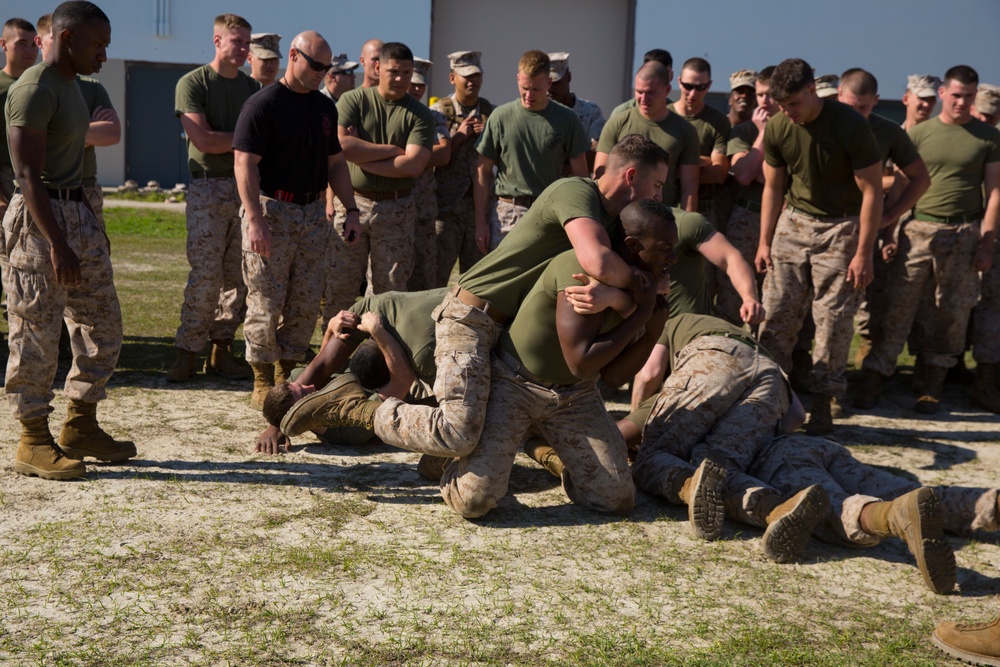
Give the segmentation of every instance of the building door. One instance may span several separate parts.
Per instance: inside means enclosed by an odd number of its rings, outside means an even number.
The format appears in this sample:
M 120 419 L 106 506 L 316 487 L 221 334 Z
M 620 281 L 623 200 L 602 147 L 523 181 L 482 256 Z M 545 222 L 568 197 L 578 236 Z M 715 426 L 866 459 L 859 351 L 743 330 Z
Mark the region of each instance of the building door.
M 139 62 L 128 62 L 126 68 L 126 96 L 128 112 L 126 119 L 126 178 L 134 180 L 142 187 L 150 180 L 157 180 L 162 187 L 169 189 L 178 183 L 186 183 L 189 179 L 186 144 L 179 119 L 174 114 L 174 98 L 176 82 L 197 65 L 180 65 Z

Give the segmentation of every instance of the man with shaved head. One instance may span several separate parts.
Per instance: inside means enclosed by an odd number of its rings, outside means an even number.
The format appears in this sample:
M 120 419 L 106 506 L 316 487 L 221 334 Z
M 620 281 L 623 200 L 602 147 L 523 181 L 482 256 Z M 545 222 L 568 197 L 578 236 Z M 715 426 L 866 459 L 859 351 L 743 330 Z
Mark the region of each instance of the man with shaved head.
M 283 382 L 295 363 L 304 359 L 315 322 L 324 281 L 326 247 L 331 225 L 326 216 L 325 193 L 328 184 L 348 210 L 344 228 L 347 243 L 355 242 L 359 234 L 358 212 L 347 166 L 337 134 L 337 106 L 318 90 L 331 63 L 331 50 L 325 39 L 313 30 L 296 35 L 289 50 L 286 70 L 275 86 L 269 86 L 248 99 L 241 110 L 233 138 L 236 179 L 242 205 L 243 273 L 248 289 L 245 333 L 248 359 L 255 375 L 251 405 L 261 410 L 265 394 L 275 382 L 276 364 Z
M 384 45 L 381 39 L 371 39 L 363 44 L 359 60 L 364 74 L 361 88 L 368 88 L 377 87 L 379 80 L 379 76 L 377 67 L 380 60 L 381 50 Z
M 4 53 L 6 62 L 0 73 L 0 110 L 2 110 L 9 89 L 25 70 L 34 64 L 39 50 L 35 40 L 35 27 L 25 19 L 13 18 L 6 21 L 0 33 L 0 48 Z M 6 132 L 0 132 L 0 218 L 2 218 L 13 192 L 14 182 L 13 169 L 7 145 Z

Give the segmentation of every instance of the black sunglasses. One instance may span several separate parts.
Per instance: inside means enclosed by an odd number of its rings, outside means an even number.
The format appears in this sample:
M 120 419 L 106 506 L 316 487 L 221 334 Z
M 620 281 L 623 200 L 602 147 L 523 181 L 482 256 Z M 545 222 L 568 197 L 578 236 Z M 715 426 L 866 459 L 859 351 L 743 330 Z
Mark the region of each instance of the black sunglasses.
M 701 92 L 708 90 L 711 84 L 711 81 L 706 83 L 700 84 L 688 83 L 683 81 L 679 81 L 680 85 L 686 90 L 695 90 Z
M 319 72 L 327 72 L 334 66 L 330 63 L 325 65 L 313 59 L 301 50 L 297 50 L 297 53 L 303 57 L 307 62 L 312 70 Z

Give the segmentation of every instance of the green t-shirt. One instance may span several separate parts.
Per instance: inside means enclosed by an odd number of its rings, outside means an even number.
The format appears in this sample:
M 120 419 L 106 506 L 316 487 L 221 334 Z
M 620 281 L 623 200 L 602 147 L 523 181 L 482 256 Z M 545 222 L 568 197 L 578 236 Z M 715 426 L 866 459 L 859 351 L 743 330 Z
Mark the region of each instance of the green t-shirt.
M 675 356 L 686 346 L 701 337 L 716 335 L 723 335 L 747 342 L 757 343 L 751 333 L 724 320 L 710 315 L 693 313 L 683 313 L 676 316 L 671 314 L 657 343 L 666 346 L 669 351 L 670 370 L 673 371 L 673 364 Z M 760 348 L 762 354 L 774 359 L 764 348 Z
M 764 146 L 766 163 L 775 168 L 786 168 L 791 182 L 786 199 L 792 207 L 818 217 L 827 217 L 856 215 L 860 212 L 862 197 L 854 178 L 854 171 L 882 163 L 877 143 L 867 120 L 852 108 L 831 99 L 825 99 L 817 119 L 805 125 L 794 124 L 784 113 L 776 113 L 766 124 Z
M 516 315 L 521 302 L 552 258 L 572 247 L 563 226 L 571 220 L 583 217 L 597 220 L 613 238 L 615 229 L 620 226 L 617 219 L 604 210 L 596 181 L 588 179 L 572 177 L 558 180 L 546 189 L 496 248 L 460 277 L 459 286 L 482 298 L 508 317 Z
M 42 62 L 27 69 L 9 89 L 5 108 L 7 131 L 12 127 L 21 127 L 46 132 L 45 164 L 40 177 L 48 188 L 79 188 L 82 180 L 83 154 L 90 116 L 84 98 L 75 79 L 67 80 L 47 63 Z
M 609 117 L 617 115 L 617 114 L 629 111 L 631 109 L 636 108 L 637 102 L 634 97 L 620 104 L 613 109 Z
M 614 115 L 606 124 L 598 144 L 598 152 L 609 153 L 618 142 L 629 134 L 638 134 L 652 140 L 669 153 L 668 172 L 668 180 L 663 187 L 663 202 L 672 205 L 677 204 L 679 195 L 679 165 L 699 165 L 699 149 L 700 143 L 696 129 L 678 114 L 671 111 L 663 121 L 655 122 L 644 118 L 636 107 L 626 112 Z
M 1000 131 L 974 118 L 963 125 L 951 125 L 943 123 L 938 116 L 910 129 L 909 135 L 924 161 L 931 176 L 931 185 L 914 207 L 919 212 L 945 217 L 961 215 L 975 215 L 983 211 L 983 181 L 986 164 L 1000 161 Z
M 558 295 L 568 286 L 581 284 L 573 278 L 573 274 L 584 272 L 573 250 L 568 250 L 553 258 L 526 296 L 517 315 L 509 327 L 501 335 L 499 344 L 519 361 L 531 373 L 543 381 L 564 385 L 573 384 L 581 380 L 570 371 L 562 351 L 556 324 L 556 311 Z M 604 322 L 601 331 L 605 333 L 623 320 L 612 310 L 603 311 Z
M 483 132 L 476 145 L 478 152 L 496 163 L 497 175 L 494 191 L 496 195 L 507 197 L 536 196 L 560 177 L 564 162 L 586 152 L 590 145 L 579 118 L 572 109 L 551 100 L 545 109 L 536 112 L 525 109 L 518 99 L 498 107 L 487 120 Z
M 714 108 L 706 105 L 697 114 L 690 116 L 681 114 L 678 110 L 676 102 L 669 106 L 671 111 L 682 117 L 694 126 L 700 140 L 699 155 L 705 157 L 709 156 L 714 152 L 719 152 L 725 154 L 732 127 L 727 116 Z
M 436 366 L 434 358 L 435 344 L 435 323 L 431 312 L 442 302 L 449 288 L 440 288 L 432 290 L 410 293 L 393 291 L 367 297 L 356 302 L 349 310 L 360 317 L 369 311 L 380 315 L 385 329 L 401 346 L 409 364 L 419 378 L 432 385 L 436 375 Z M 355 330 L 350 341 L 357 344 L 363 340 L 363 336 Z
M 261 85 L 241 70 L 232 78 L 221 77 L 210 65 L 204 65 L 181 77 L 175 87 L 175 115 L 179 117 L 186 113 L 202 114 L 213 131 L 231 132 L 235 130 L 241 108 L 246 99 L 259 90 Z M 233 172 L 233 154 L 231 150 L 224 153 L 207 154 L 202 152 L 188 139 L 188 166 L 191 172 Z
M 114 109 L 109 95 L 104 87 L 98 80 L 88 77 L 78 76 L 77 80 L 92 118 L 95 108 Z M 84 152 L 83 179 L 96 178 L 97 172 L 96 150 L 94 146 L 86 146 Z
M 710 238 L 717 231 L 703 215 L 673 208 L 678 234 L 678 242 L 674 249 L 676 262 L 668 268 L 670 276 L 670 293 L 668 298 L 670 309 L 669 316 L 672 318 L 681 313 L 694 313 L 709 314 L 712 309 L 706 278 L 706 260 L 698 250 L 699 246 Z
M 872 113 L 869 117 L 869 122 L 878 145 L 883 165 L 889 160 L 903 170 L 918 160 L 920 156 L 905 130 L 899 125 L 877 114 Z
M 2 70 L 0 70 L 0 109 L 4 108 L 7 95 L 9 89 L 17 79 L 12 77 Z M 12 162 L 10 156 L 6 129 L 0 135 L 0 165 L 6 166 L 12 169 Z
M 338 124 L 343 127 L 355 127 L 360 139 L 376 144 L 396 146 L 405 149 L 407 145 L 414 144 L 432 150 L 435 143 L 435 130 L 436 122 L 430 110 L 424 105 L 409 95 L 394 101 L 384 99 L 379 93 L 377 87 L 355 89 L 344 94 L 337 103 Z M 356 190 L 385 191 L 408 189 L 414 187 L 416 179 L 379 176 L 366 171 L 361 166 L 348 161 L 353 186 Z
M 731 158 L 736 154 L 749 152 L 757 139 L 759 131 L 755 124 L 751 121 L 745 121 L 732 128 L 729 141 L 727 145 L 727 155 Z M 763 184 L 755 180 L 748 185 L 744 186 L 737 181 L 738 191 L 738 198 L 759 204 L 762 202 Z

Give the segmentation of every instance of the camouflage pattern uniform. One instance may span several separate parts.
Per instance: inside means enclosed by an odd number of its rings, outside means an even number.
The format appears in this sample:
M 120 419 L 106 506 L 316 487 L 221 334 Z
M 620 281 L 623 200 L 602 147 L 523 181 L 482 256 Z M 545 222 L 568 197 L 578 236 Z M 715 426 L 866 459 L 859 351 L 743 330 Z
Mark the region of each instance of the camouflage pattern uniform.
M 433 391 L 438 401 L 438 407 L 408 405 L 395 398 L 386 399 L 376 412 L 374 423 L 376 435 L 386 443 L 421 453 L 444 457 L 466 456 L 475 448 L 482 430 L 490 391 L 490 354 L 499 339 L 502 327 L 481 309 L 463 304 L 452 290 L 432 314 L 436 322 L 435 333 L 436 345 L 434 357 L 437 370 Z
M 760 342 L 775 358 L 786 373 L 792 369 L 792 355 L 802 323 L 810 309 L 815 325 L 815 341 L 810 383 L 815 393 L 839 397 L 843 396 L 847 385 L 844 375 L 853 333 L 853 318 L 859 303 L 859 294 L 846 279 L 847 268 L 857 250 L 860 220 L 858 216 L 819 218 L 786 207 L 777 223 L 771 251 L 774 267 L 766 273 L 764 282 L 763 305 L 768 315 L 760 328 Z
M 760 210 L 758 205 L 755 210 L 747 209 L 743 200 L 733 208 L 727 226 L 726 239 L 739 251 L 750 267 L 754 267 L 760 232 Z M 740 309 L 743 304 L 743 299 L 736 290 L 725 271 L 717 271 L 718 282 L 715 308 L 720 317 L 738 326 L 743 324 L 740 314 Z M 762 294 L 764 278 L 755 272 L 758 294 Z
M 247 291 L 241 271 L 241 249 L 240 201 L 234 176 L 215 178 L 192 178 L 186 197 L 187 257 L 191 268 L 185 288 L 179 326 L 176 335 L 176 344 L 179 348 L 193 352 L 201 351 L 207 340 L 232 340 L 245 314 Z
M 519 376 L 507 358 L 494 358 L 486 422 L 478 445 L 472 453 L 448 464 L 441 480 L 441 492 L 446 504 L 463 517 L 474 518 L 488 513 L 506 493 L 514 459 L 532 426 L 558 454 L 565 467 L 562 476 L 563 489 L 572 502 L 600 512 L 626 513 L 635 505 L 635 487 L 629 473 L 626 447 L 621 433 L 608 413 L 594 380 L 582 381 L 572 385 L 539 385 Z
M 61 321 L 66 320 L 74 362 L 65 380 L 66 397 L 94 404 L 106 397 L 105 386 L 114 371 L 122 343 L 122 317 L 114 282 L 107 235 L 84 203 L 51 199 L 55 220 L 68 244 L 80 261 L 81 281 L 76 287 L 57 284 L 50 257 L 50 246 L 41 234 L 28 211 L 24 197 L 19 193 L 14 195 L 3 220 L 0 250 L 9 319 L 9 359 L 6 378 L 6 390 L 14 418 L 24 420 L 46 416 L 52 412 L 53 384 L 57 368 Z
M 771 484 L 784 494 L 793 494 L 816 483 L 826 489 L 830 502 L 830 515 L 816 530 L 816 535 L 824 541 L 851 546 L 872 546 L 879 543 L 880 539 L 863 531 L 860 522 L 861 510 L 866 504 L 882 500 L 892 500 L 920 487 L 918 483 L 863 463 L 854 458 L 848 449 L 827 439 L 804 435 L 788 435 L 776 439 L 762 449 L 750 472 Z M 945 530 L 960 535 L 967 535 L 976 530 L 1000 531 L 997 504 L 998 489 L 938 486 L 933 488 L 942 508 Z
M 415 206 L 414 239 L 414 259 L 413 269 L 407 284 L 408 291 L 421 291 L 434 288 L 437 277 L 437 247 L 436 222 L 439 212 L 436 191 L 435 167 L 428 167 L 417 180 L 412 192 Z M 432 110 L 436 123 L 436 139 L 450 139 L 446 118 L 439 112 Z
M 572 109 L 579 117 L 585 133 L 593 146 L 598 142 L 606 121 L 600 108 L 597 104 L 582 98 L 577 95 L 575 98 L 575 103 Z
M 728 474 L 724 493 L 727 516 L 741 522 L 762 527 L 766 525 L 754 512 L 760 499 L 776 492 L 766 484 L 745 474 L 758 449 L 773 438 L 779 420 L 789 407 L 790 395 L 786 380 L 777 364 L 759 350 L 740 340 L 724 336 L 706 335 L 695 339 L 676 354 L 672 371 L 654 402 L 643 429 L 642 442 L 632 471 L 636 484 L 642 490 L 681 504 L 673 489 L 680 489 L 679 481 L 690 476 L 709 451 L 728 458 Z
M 303 360 L 315 325 L 323 284 L 327 238 L 331 230 L 325 214 L 325 203 L 322 198 L 306 206 L 288 203 L 261 196 L 260 201 L 264 220 L 270 229 L 272 245 L 270 257 L 265 258 L 250 250 L 245 215 L 243 219 L 243 275 L 249 289 L 247 297 L 248 310 L 244 330 L 247 360 L 251 363 L 271 363 L 281 360 Z
M 928 283 L 935 286 L 934 299 L 937 313 L 927 333 L 922 354 L 924 362 L 930 366 L 950 368 L 965 348 L 966 332 L 969 314 L 978 297 L 979 275 L 971 268 L 980 237 L 979 221 L 951 225 L 911 219 L 899 237 L 898 255 L 892 265 L 888 290 L 888 302 L 893 310 L 881 323 L 883 338 L 875 340 L 872 350 L 864 360 L 863 369 L 876 371 L 884 377 L 891 377 Z
M 980 292 L 980 300 L 974 311 L 973 324 L 973 354 L 977 364 L 993 364 L 1000 363 L 1000 338 L 997 334 L 1000 330 L 1000 244 L 995 244 L 991 268 L 981 275 Z
M 495 205 L 489 209 L 490 239 L 490 250 L 495 249 L 512 228 L 524 215 L 530 207 L 507 201 L 497 197 Z
M 437 187 L 438 217 L 435 227 L 437 242 L 437 269 L 434 287 L 442 287 L 447 285 L 457 259 L 460 271 L 464 273 L 483 256 L 475 243 L 475 218 L 472 189 L 478 158 L 474 137 L 469 137 L 461 146 L 453 147 L 450 163 L 435 170 Z M 449 134 L 453 134 L 465 118 L 473 114 L 480 114 L 485 119 L 494 107 L 484 98 L 479 98 L 477 105 L 469 110 L 464 109 L 453 94 L 438 101 L 432 106 L 432 110 L 440 112 L 446 118 Z
M 0 197 L 3 201 L 0 201 L 0 217 L 2 217 L 6 209 L 6 205 L 2 202 L 10 202 L 13 196 L 15 182 L 14 181 L 15 178 L 13 168 L 6 165 L 0 164 Z

